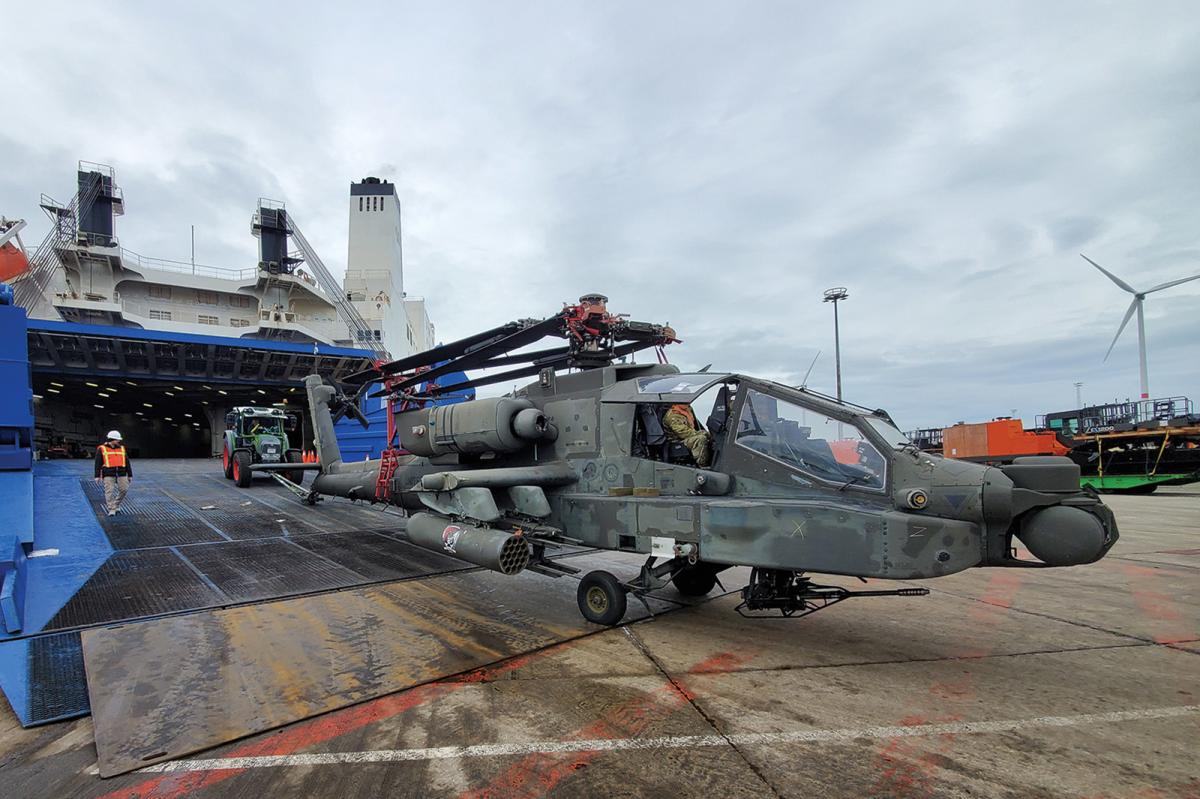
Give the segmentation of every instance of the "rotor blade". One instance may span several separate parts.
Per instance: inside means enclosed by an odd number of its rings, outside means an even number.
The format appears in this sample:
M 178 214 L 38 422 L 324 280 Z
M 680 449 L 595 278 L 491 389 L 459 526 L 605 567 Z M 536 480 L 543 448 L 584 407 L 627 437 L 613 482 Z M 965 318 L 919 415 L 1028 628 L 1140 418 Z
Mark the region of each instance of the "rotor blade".
M 365 391 L 372 383 L 364 383 L 351 395 L 347 395 L 342 387 L 337 385 L 338 393 L 334 398 L 330 406 L 332 413 L 332 419 L 335 424 L 349 414 L 353 418 L 357 419 L 366 426 L 365 419 L 361 417 L 358 405 Z
M 652 348 L 659 345 L 656 340 L 645 340 L 641 341 L 636 341 L 616 346 L 612 350 L 612 356 L 614 359 L 646 349 Z
M 388 375 L 408 371 L 420 367 L 459 357 L 474 350 L 500 340 L 521 329 L 521 322 L 511 322 L 483 332 L 394 361 L 347 376 L 342 382 L 356 383 L 368 379 L 373 380 L 382 375 Z
M 470 380 L 447 386 L 439 386 L 432 392 L 436 397 L 472 388 L 485 386 L 504 382 L 508 380 L 535 375 L 539 373 L 547 365 L 532 365 L 498 374 Z M 565 357 L 560 360 L 563 365 L 567 362 Z
M 1136 311 L 1140 299 L 1136 298 L 1131 303 L 1117 332 L 1104 358 L 1105 362 L 1107 360 L 1126 326 Z
M 1147 290 L 1144 294 L 1146 294 L 1174 286 L 1194 280 L 1200 279 L 1200 273 L 1192 276 L 1164 283 Z
M 488 359 L 485 363 L 472 367 L 478 369 L 529 363 L 541 361 L 546 358 L 556 358 L 567 354 L 571 351 L 569 346 L 551 348 Z
M 562 320 L 561 316 L 553 316 L 516 331 L 497 340 L 488 342 L 441 365 L 398 382 L 391 387 L 393 391 L 402 390 L 409 387 L 433 380 L 444 374 L 488 367 L 488 362 L 495 356 L 504 354 L 537 341 L 556 332 L 561 328 Z
M 1090 259 L 1085 255 L 1081 254 L 1082 258 L 1108 277 L 1117 285 L 1129 293 L 1135 294 L 1138 292 L 1128 284 Z
M 491 381 L 487 378 L 472 379 L 448 386 L 435 385 L 427 390 L 433 395 L 439 396 L 444 393 L 473 387 L 477 385 L 489 385 L 493 382 L 501 382 L 509 377 L 520 377 L 536 374 L 542 369 L 548 367 L 559 368 L 566 365 L 570 355 L 569 348 L 555 348 L 518 355 L 491 359 L 467 366 L 472 371 L 516 364 L 529 364 L 521 369 L 502 373 L 499 381 Z M 441 376 L 442 370 L 433 370 L 417 375 L 417 380 L 398 384 L 391 389 L 383 388 L 367 396 L 373 398 L 384 396 L 428 381 L 434 372 Z M 461 369 L 449 371 L 467 371 Z

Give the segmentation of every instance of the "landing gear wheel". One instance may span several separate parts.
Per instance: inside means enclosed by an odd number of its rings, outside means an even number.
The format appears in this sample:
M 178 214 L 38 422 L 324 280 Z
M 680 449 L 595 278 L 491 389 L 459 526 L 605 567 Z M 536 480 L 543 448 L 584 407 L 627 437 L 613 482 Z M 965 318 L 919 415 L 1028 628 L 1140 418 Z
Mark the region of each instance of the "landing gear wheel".
M 233 464 L 228 447 L 228 443 L 223 446 L 222 459 L 223 471 L 225 479 L 233 479 Z
M 612 626 L 620 622 L 625 614 L 627 605 L 626 590 L 615 576 L 605 571 L 591 571 L 582 578 L 577 593 L 577 602 L 582 615 L 590 622 L 607 626 Z
M 251 486 L 252 474 L 250 468 L 252 461 L 250 453 L 244 450 L 238 450 L 233 453 L 232 460 L 232 477 L 238 487 L 245 488 Z
M 715 586 L 717 582 L 717 574 L 715 569 L 706 563 L 697 563 L 685 567 L 674 575 L 672 581 L 677 591 L 684 596 L 691 597 L 701 597 L 707 595 Z
M 284 472 L 284 477 L 297 485 L 302 484 L 304 476 L 304 470 Z M 285 454 L 285 461 L 289 463 L 302 463 L 302 458 L 301 453 L 297 450 L 288 450 Z

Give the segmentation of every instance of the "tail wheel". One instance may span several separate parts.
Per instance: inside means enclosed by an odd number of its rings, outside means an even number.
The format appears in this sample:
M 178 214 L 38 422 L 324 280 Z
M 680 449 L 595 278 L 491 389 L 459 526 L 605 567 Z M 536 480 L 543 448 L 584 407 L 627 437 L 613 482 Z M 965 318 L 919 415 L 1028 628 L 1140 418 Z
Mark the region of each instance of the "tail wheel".
M 243 488 L 251 486 L 252 474 L 250 468 L 252 461 L 250 453 L 244 450 L 236 450 L 232 456 L 232 478 L 237 486 Z
M 284 472 L 285 478 L 298 485 L 303 483 L 304 474 L 303 470 Z M 285 454 L 285 460 L 289 463 L 303 463 L 303 457 L 299 450 L 288 450 Z
M 615 576 L 605 571 L 591 571 L 582 578 L 577 593 L 577 602 L 582 615 L 590 622 L 607 626 L 618 624 L 625 615 L 627 604 L 626 590 Z
M 223 471 L 225 479 L 233 479 L 233 464 L 228 447 L 228 443 L 223 445 L 222 460 Z

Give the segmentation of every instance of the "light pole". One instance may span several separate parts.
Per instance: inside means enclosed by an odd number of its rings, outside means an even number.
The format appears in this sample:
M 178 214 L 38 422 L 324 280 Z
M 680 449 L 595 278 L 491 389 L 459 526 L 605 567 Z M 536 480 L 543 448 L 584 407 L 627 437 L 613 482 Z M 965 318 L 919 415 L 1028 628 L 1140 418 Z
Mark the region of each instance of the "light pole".
M 824 302 L 833 302 L 835 325 L 835 358 L 836 380 L 836 396 L 838 400 L 842 401 L 842 382 L 840 356 L 840 335 L 837 303 L 848 298 L 848 291 L 844 286 L 827 289 L 824 293 Z

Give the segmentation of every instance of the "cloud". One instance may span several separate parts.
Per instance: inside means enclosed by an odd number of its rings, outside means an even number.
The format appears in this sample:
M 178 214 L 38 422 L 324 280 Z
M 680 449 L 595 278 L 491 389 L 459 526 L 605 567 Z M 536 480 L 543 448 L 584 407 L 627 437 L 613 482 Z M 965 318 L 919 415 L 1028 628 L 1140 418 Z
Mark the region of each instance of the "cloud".
M 1105 365 L 1100 361 L 1125 307 L 1125 296 L 1078 257 L 1080 250 L 1139 287 L 1200 271 L 1200 49 L 1200 15 L 1189 2 L 1136 6 L 1018 2 L 984 8 L 930 1 L 913 4 L 782 5 L 566 3 L 549 5 L 295 4 L 286 16 L 261 7 L 78 6 L 65 27 L 59 10 L 27 4 L 8 13 L 15 36 L 0 54 L 11 120 L 0 137 L 7 167 L 0 176 L 0 212 L 43 225 L 37 195 L 70 196 L 76 158 L 113 163 L 129 208 L 118 224 L 122 244 L 146 255 L 187 260 L 191 225 L 196 225 L 198 261 L 241 268 L 256 258 L 248 221 L 259 195 L 284 200 L 333 272 L 345 268 L 348 183 L 372 173 L 396 182 L 404 209 L 405 290 L 425 298 L 445 341 L 505 320 L 551 312 L 585 291 L 604 290 L 615 309 L 676 325 L 686 343 L 671 353 L 683 365 L 723 368 L 798 382 L 819 349 L 811 385 L 832 388 L 832 318 L 822 290 L 847 285 L 842 340 L 846 395 L 916 426 L 1019 412 L 1028 418 L 1073 402 L 1075 380 L 1094 398 L 1137 395 L 1137 364 L 1131 329 Z M 1189 283 L 1147 301 L 1152 391 L 1200 396 L 1200 371 L 1193 367 L 1200 285 Z

